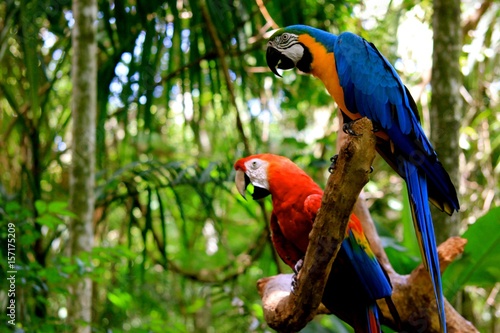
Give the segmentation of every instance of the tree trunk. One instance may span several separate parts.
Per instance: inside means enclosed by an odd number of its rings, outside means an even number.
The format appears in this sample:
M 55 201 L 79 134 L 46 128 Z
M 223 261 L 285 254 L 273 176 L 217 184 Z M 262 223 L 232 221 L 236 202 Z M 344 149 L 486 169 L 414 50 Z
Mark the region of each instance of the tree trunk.
M 97 48 L 96 39 L 97 5 L 96 0 L 73 0 L 74 25 L 72 33 L 72 80 L 73 88 L 72 111 L 72 166 L 70 176 L 70 203 L 71 209 L 77 216 L 71 220 L 69 231 L 70 237 L 68 247 L 74 265 L 77 258 L 89 253 L 93 245 L 93 214 L 94 210 L 95 144 L 97 81 Z M 73 332 L 90 333 L 92 289 L 92 284 L 90 278 L 76 276 L 70 290 L 71 294 L 68 300 L 68 319 L 73 328 Z
M 452 181 L 458 192 L 459 180 L 459 157 L 460 149 L 458 144 L 460 124 L 462 116 L 462 101 L 459 90 L 462 84 L 462 77 L 459 62 L 461 47 L 460 1 L 434 0 L 433 5 L 434 12 L 433 17 L 433 62 L 431 83 L 432 87 L 431 118 L 431 140 L 441 162 L 450 175 Z M 450 237 L 458 234 L 460 218 L 460 214 L 454 213 L 451 217 L 433 208 L 433 220 L 438 244 Z

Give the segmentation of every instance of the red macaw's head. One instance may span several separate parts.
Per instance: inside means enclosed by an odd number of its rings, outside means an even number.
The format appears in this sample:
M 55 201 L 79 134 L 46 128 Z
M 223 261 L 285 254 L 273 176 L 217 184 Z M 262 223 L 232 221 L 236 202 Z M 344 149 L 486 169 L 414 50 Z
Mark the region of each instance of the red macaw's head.
M 263 198 L 271 194 L 274 199 L 289 197 L 290 198 L 299 193 L 303 194 L 313 192 L 322 193 L 318 185 L 301 169 L 297 165 L 287 158 L 282 156 L 271 154 L 258 154 L 239 159 L 234 165 L 236 172 L 235 182 L 239 193 L 245 198 L 246 188 L 251 183 L 254 187 L 254 191 L 251 197 L 255 200 Z
M 267 154 L 261 154 L 259 155 L 252 155 L 245 158 L 242 158 L 237 161 L 234 166 L 236 173 L 235 181 L 238 192 L 245 198 L 246 190 L 249 184 L 254 185 L 254 191 L 251 197 L 255 200 L 263 198 L 270 194 L 270 187 L 268 178 L 268 170 L 270 162 L 269 160 L 278 156 Z

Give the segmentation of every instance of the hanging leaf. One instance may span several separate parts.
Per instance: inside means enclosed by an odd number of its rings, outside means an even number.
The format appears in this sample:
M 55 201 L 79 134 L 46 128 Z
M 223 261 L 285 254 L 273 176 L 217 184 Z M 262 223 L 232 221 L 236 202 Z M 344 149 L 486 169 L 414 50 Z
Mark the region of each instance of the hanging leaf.
M 123 292 L 119 290 L 115 290 L 114 292 L 108 292 L 107 296 L 110 301 L 115 305 L 120 308 L 121 308 L 125 309 L 129 307 L 132 301 L 132 298 L 130 294 L 126 292 Z
M 420 257 L 420 251 L 419 246 L 415 232 L 415 229 L 411 211 L 406 183 L 404 183 L 402 191 L 403 197 L 403 201 L 402 203 L 403 207 L 401 215 L 401 220 L 403 224 L 403 240 L 402 245 L 407 249 L 409 254 L 416 257 Z
M 48 204 L 48 205 L 47 209 L 49 213 L 76 218 L 76 216 L 74 213 L 67 209 L 68 207 L 68 202 L 64 201 L 53 201 Z
M 35 203 L 35 207 L 39 215 L 44 215 L 47 210 L 47 203 L 45 201 L 41 200 L 37 200 Z

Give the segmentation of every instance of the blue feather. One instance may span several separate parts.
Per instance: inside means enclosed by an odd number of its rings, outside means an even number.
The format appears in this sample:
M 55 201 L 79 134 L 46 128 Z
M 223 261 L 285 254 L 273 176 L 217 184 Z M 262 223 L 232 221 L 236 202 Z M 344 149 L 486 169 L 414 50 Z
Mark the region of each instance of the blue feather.
M 358 244 L 352 231 L 350 230 L 347 238 L 342 242 L 342 247 L 353 265 L 358 277 L 359 277 L 366 292 L 371 300 L 379 299 L 391 296 L 392 292 L 392 287 L 389 282 L 388 279 L 376 258 L 371 258 L 365 251 L 363 247 Z
M 366 321 L 368 324 L 368 328 L 367 326 L 366 331 L 369 333 L 377 333 L 382 332 L 381 330 L 379 318 L 378 309 L 376 303 L 372 303 L 371 305 L 366 308 Z
M 407 160 L 402 161 L 407 177 L 407 183 L 410 196 L 410 204 L 413 216 L 414 225 L 421 249 L 423 249 L 423 262 L 430 274 L 433 285 L 435 297 L 437 301 L 438 311 L 440 318 L 440 322 L 446 323 L 444 304 L 444 299 L 442 287 L 439 261 L 437 251 L 437 247 L 434 235 L 434 231 L 427 193 L 427 182 L 425 174 L 414 165 Z M 444 325 L 444 331 L 446 332 L 445 324 Z

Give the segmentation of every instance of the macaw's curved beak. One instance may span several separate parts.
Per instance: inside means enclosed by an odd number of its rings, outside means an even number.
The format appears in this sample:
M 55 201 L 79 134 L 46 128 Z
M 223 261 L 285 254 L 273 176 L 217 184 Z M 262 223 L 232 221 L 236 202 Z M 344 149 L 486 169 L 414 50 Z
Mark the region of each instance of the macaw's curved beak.
M 235 181 L 236 187 L 238 191 L 242 196 L 245 200 L 246 198 L 246 189 L 249 184 L 250 184 L 250 180 L 248 176 L 241 170 L 237 170 L 236 172 Z
M 236 172 L 235 181 L 236 186 L 239 193 L 246 199 L 246 189 L 251 182 L 249 177 L 241 170 L 237 170 Z M 270 193 L 269 190 L 254 185 L 254 190 L 252 194 L 252 198 L 255 200 L 259 200 L 271 194 Z
M 266 59 L 268 66 L 275 75 L 282 77 L 278 72 L 277 68 L 285 70 L 294 68 L 295 66 L 294 62 L 272 46 L 268 46 L 266 53 Z

